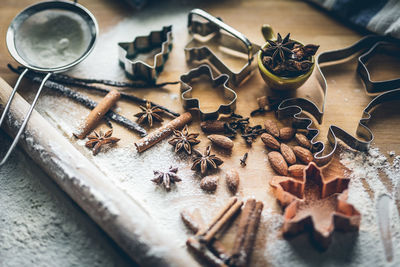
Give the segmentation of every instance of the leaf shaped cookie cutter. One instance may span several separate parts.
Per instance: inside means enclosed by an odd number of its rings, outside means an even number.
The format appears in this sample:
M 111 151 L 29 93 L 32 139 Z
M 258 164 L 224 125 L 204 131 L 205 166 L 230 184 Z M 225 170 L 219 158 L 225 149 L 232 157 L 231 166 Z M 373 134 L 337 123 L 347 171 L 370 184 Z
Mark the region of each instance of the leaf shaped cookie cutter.
M 229 76 L 225 74 L 222 74 L 215 78 L 213 76 L 211 68 L 207 65 L 204 64 L 197 68 L 191 70 L 185 74 L 180 77 L 181 87 L 181 96 L 183 103 L 183 107 L 187 110 L 193 109 L 198 110 L 200 114 L 200 118 L 203 120 L 212 119 L 216 119 L 222 114 L 229 115 L 233 113 L 236 107 L 237 94 L 230 88 L 227 85 L 229 78 Z M 220 105 L 216 111 L 208 112 L 203 112 L 200 108 L 200 101 L 196 98 L 192 98 L 192 88 L 189 84 L 192 80 L 198 78 L 203 75 L 207 75 L 212 83 L 212 88 L 218 88 L 223 86 L 223 97 L 229 101 L 229 103 Z
M 316 74 L 317 79 L 322 89 L 323 97 L 323 101 L 319 107 L 313 101 L 302 98 L 291 98 L 282 101 L 277 108 L 277 115 L 279 119 L 292 117 L 293 125 L 296 128 L 306 129 L 314 150 L 316 152 L 314 156 L 315 162 L 320 166 L 328 164 L 332 158 L 338 145 L 338 138 L 352 148 L 361 151 L 367 151 L 374 138 L 372 131 L 367 126 L 368 122 L 371 118 L 370 112 L 378 105 L 390 101 L 400 99 L 400 79 L 387 80 L 383 81 L 372 81 L 366 64 L 379 50 L 389 45 L 392 46 L 400 47 L 400 41 L 387 37 L 371 35 L 363 38 L 351 46 L 342 49 L 324 52 L 318 55 L 316 62 L 317 71 Z M 303 111 L 309 112 L 321 125 L 324 112 L 328 86 L 324 75 L 319 64 L 345 59 L 359 52 L 363 52 L 358 58 L 358 64 L 357 71 L 364 82 L 366 91 L 369 95 L 381 93 L 370 102 L 364 110 L 356 131 L 357 135 L 365 139 L 365 141 L 355 137 L 336 125 L 330 125 L 328 133 L 328 141 L 332 146 L 332 150 L 324 155 L 325 145 L 320 141 L 316 141 L 316 138 L 319 134 L 319 130 L 312 127 L 312 119 L 302 117 Z
M 172 25 L 165 26 L 159 31 L 152 31 L 149 35 L 136 37 L 132 42 L 118 42 L 119 52 L 119 60 L 120 64 L 124 69 L 126 74 L 129 78 L 136 79 L 136 78 L 153 83 L 155 82 L 158 76 L 162 71 L 165 63 L 172 48 Z M 152 65 L 136 58 L 138 54 L 151 52 L 151 50 L 161 48 L 160 52 L 154 55 Z

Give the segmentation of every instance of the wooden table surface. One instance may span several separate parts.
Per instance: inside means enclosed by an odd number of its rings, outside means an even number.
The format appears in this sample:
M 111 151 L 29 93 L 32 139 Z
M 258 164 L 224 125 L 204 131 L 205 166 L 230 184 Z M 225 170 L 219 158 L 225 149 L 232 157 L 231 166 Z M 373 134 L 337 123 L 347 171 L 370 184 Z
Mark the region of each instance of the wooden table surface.
M 351 45 L 362 37 L 360 33 L 339 22 L 314 6 L 300 1 L 253 1 L 200 1 L 199 4 L 182 2 L 182 6 L 189 10 L 195 6 L 201 8 L 214 15 L 222 17 L 224 21 L 244 34 L 253 42 L 260 44 L 264 43 L 260 30 L 261 24 L 268 23 L 278 32 L 285 34 L 290 32 L 292 37 L 307 43 L 320 44 L 319 52 L 341 48 Z M 341 127 L 351 133 L 355 133 L 362 111 L 372 98 L 365 94 L 363 84 L 356 72 L 356 58 L 322 68 L 329 84 L 323 123 L 317 127 L 322 131 L 318 139 L 326 141 L 328 127 L 333 124 Z M 248 167 L 239 170 L 243 181 L 239 194 L 244 197 L 254 196 L 268 203 L 276 203 L 269 189 L 269 179 L 274 173 L 265 160 L 265 150 L 259 139 L 252 147 L 248 147 L 240 138 L 236 138 L 234 151 L 228 155 L 220 151 L 216 151 L 225 161 L 223 171 L 238 167 L 238 160 L 246 151 L 250 153 Z M 400 122 L 396 105 L 388 105 L 377 110 L 370 128 L 377 134 L 373 145 L 380 148 L 382 152 L 393 151 L 400 154 L 398 133 Z M 87 0 L 79 2 L 91 10 L 98 20 L 101 33 L 107 32 L 122 19 L 140 13 L 129 9 L 123 2 Z M 237 113 L 248 116 L 249 112 L 257 107 L 256 98 L 271 93 L 259 75 L 255 73 L 246 83 L 235 89 L 238 94 Z M 188 70 L 182 50 L 185 44 L 181 37 L 186 35 L 184 29 L 186 22 L 175 31 L 174 48 L 159 81 L 177 80 L 181 74 Z M 373 79 L 385 79 L 399 76 L 400 62 L 383 56 L 370 62 Z M 136 90 L 136 94 L 160 103 L 179 112 L 183 111 L 178 99 L 165 97 L 172 93 L 178 94 L 180 86 L 169 86 L 167 91 L 147 90 Z M 0 36 L 4 36 L 8 25 L 14 16 L 27 5 L 37 1 L 19 1 L 5 0 L 0 11 Z M 4 40 L 0 45 L 0 76 L 11 84 L 15 83 L 16 75 L 8 70 L 7 63 L 15 63 L 8 53 Z M 224 101 L 217 92 L 205 92 L 203 88 L 194 93 L 200 100 L 205 109 L 212 109 L 218 106 L 219 101 Z M 118 146 L 126 146 L 137 140 L 137 136 L 117 126 L 114 132 L 116 136 L 123 137 Z M 298 90 L 298 96 L 315 97 L 316 81 L 312 78 Z M 133 107 L 124 100 L 117 104 L 128 118 L 138 111 L 138 107 Z M 259 116 L 252 119 L 252 124 L 261 124 L 267 118 L 274 118 L 274 113 L 269 113 L 264 116 Z M 208 143 L 206 136 L 202 133 L 199 148 L 204 149 Z M 200 131 L 197 117 L 190 127 L 191 131 Z M 157 8 L 157 3 L 151 3 L 149 8 L 153 10 Z M 83 64 L 74 74 L 78 73 L 88 66 Z M 241 63 L 229 62 L 232 66 L 238 68 Z M 260 265 L 269 261 L 265 259 L 256 262 Z M 280 209 L 276 204 L 271 204 L 273 209 Z M 25 85 L 24 92 L 33 87 Z M 87 93 L 95 99 L 100 97 Z M 174 5 L 181 1 L 172 1 Z M 163 14 L 167 19 L 169 14 Z M 389 183 L 388 188 L 394 188 Z M 157 29 L 157 27 L 145 27 Z

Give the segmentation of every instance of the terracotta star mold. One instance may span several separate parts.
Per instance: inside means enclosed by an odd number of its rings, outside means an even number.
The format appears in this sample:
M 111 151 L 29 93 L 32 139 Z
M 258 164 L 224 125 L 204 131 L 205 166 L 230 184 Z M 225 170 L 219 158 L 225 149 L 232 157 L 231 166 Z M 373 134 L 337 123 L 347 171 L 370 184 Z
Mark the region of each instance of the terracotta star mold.
M 303 178 L 298 179 L 289 177 L 279 176 L 274 176 L 270 183 L 279 202 L 285 208 L 284 215 L 283 233 L 285 237 L 293 236 L 306 231 L 310 232 L 312 240 L 317 244 L 319 248 L 326 249 L 330 244 L 334 230 L 350 231 L 354 231 L 358 230 L 361 220 L 361 216 L 354 206 L 346 202 L 348 190 L 349 178 L 336 178 L 329 181 L 325 180 L 321 171 L 313 161 L 304 170 Z

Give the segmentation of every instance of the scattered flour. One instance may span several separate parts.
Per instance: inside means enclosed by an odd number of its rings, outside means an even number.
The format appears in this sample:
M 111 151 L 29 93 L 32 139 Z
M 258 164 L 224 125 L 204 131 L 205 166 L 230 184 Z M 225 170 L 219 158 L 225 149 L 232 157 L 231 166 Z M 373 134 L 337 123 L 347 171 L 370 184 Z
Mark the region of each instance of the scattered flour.
M 329 249 L 323 253 L 312 248 L 307 235 L 301 235 L 289 241 L 284 239 L 279 235 L 282 221 L 282 215 L 267 208 L 263 211 L 263 220 L 267 224 L 266 235 L 267 245 L 263 255 L 268 259 L 268 263 L 274 266 L 337 266 L 341 265 L 352 266 L 400 266 L 400 223 L 398 210 L 393 200 L 391 211 L 391 228 L 394 257 L 392 262 L 386 262 L 382 243 L 378 227 L 378 219 L 376 215 L 376 201 L 380 194 L 384 193 L 392 195 L 387 189 L 379 175 L 379 171 L 384 171 L 391 183 L 398 186 L 400 179 L 400 156 L 396 156 L 391 164 L 385 156 L 376 148 L 372 148 L 367 153 L 344 150 L 341 154 L 341 162 L 351 171 L 350 175 L 351 179 L 348 201 L 354 205 L 362 214 L 362 219 L 359 233 L 346 233 L 334 232 L 333 241 Z M 371 199 L 371 195 L 366 188 L 365 182 L 373 193 L 374 197 Z
M 111 242 L 109 237 L 39 168 L 17 147 L 8 161 L 0 170 L 0 266 L 116 266 L 130 266 L 134 264 Z M 0 152 L 2 156 L 10 144 L 10 140 L 3 131 L 0 131 Z

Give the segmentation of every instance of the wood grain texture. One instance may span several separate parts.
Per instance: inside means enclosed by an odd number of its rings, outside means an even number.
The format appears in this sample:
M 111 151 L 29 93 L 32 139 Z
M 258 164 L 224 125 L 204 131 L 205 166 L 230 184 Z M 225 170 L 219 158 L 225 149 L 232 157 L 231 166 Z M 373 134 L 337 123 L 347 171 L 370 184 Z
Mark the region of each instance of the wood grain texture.
M 272 1 L 253 0 L 249 1 L 225 1 L 221 2 L 205 1 L 193 2 L 189 4 L 181 1 L 171 1 L 170 5 L 180 5 L 189 10 L 193 7 L 199 7 L 216 16 L 222 17 L 225 22 L 243 33 L 252 41 L 258 44 L 263 44 L 260 27 L 265 23 L 270 24 L 276 31 L 285 34 L 289 31 L 294 38 L 307 43 L 315 43 L 321 46 L 319 52 L 346 47 L 361 38 L 360 34 L 349 28 L 307 3 L 298 1 Z M 328 128 L 333 123 L 354 134 L 363 109 L 372 98 L 365 95 L 363 83 L 356 73 L 356 59 L 350 60 L 322 68 L 329 85 L 323 124 L 318 126 L 321 131 L 319 139 L 325 141 Z M 253 196 L 262 201 L 275 212 L 281 212 L 268 184 L 274 173 L 266 159 L 267 155 L 266 150 L 259 137 L 251 148 L 238 136 L 233 151 L 229 153 L 215 148 L 215 153 L 225 161 L 220 174 L 233 168 L 237 169 L 241 178 L 238 195 L 242 197 Z M 378 108 L 375 117 L 379 120 L 371 122 L 371 128 L 377 134 L 375 143 L 383 152 L 394 150 L 399 153 L 400 141 L 398 137 L 399 124 L 398 108 L 394 105 L 383 109 Z M 123 2 L 89 0 L 81 1 L 98 19 L 101 33 L 109 30 L 121 20 L 141 13 L 129 9 Z M 184 20 L 174 28 L 174 47 L 158 82 L 179 80 L 180 75 L 188 71 L 183 52 L 187 37 Z M 235 89 L 238 95 L 237 108 L 236 113 L 248 116 L 251 110 L 257 109 L 257 98 L 271 93 L 258 73 L 256 71 L 246 83 Z M 176 111 L 183 113 L 181 102 L 169 96 L 179 94 L 179 85 L 168 86 L 166 90 L 153 90 L 145 89 L 135 90 L 136 95 L 150 99 Z M 37 1 L 9 1 L 3 1 L 0 13 L 0 36 L 4 36 L 8 25 L 13 17 L 25 6 Z M 205 85 L 194 88 L 193 95 L 200 99 L 202 108 L 215 109 L 223 99 L 217 92 L 208 90 Z M 256 243 L 257 249 L 253 252 L 252 261 L 256 266 L 268 266 L 268 258 L 276 255 L 264 255 L 266 243 L 264 232 L 266 227 L 261 220 L 261 226 Z M 4 42 L 0 42 L 0 76 L 13 85 L 17 77 L 6 68 L 6 64 L 15 61 L 9 56 Z M 140 137 L 115 124 L 114 135 L 121 138 L 118 145 L 122 147 L 130 145 L 141 138 Z M 297 94 L 314 99 L 321 99 L 312 76 L 299 90 Z M 374 69 L 373 77 L 377 79 L 394 76 L 398 70 L 398 62 L 388 62 L 384 72 Z M 132 117 L 140 108 L 122 99 L 117 105 L 126 117 Z M 337 169 L 325 172 L 328 179 L 336 175 L 343 175 L 337 155 L 332 165 Z M 277 120 L 272 112 L 251 119 L 252 125 L 261 124 L 267 119 Z M 25 82 L 21 88 L 21 95 L 28 99 L 36 86 Z M 87 114 L 87 110 L 75 104 L 68 104 L 73 108 L 80 111 L 78 116 L 71 115 L 71 121 L 78 120 Z M 223 241 L 228 249 L 232 246 L 235 232 L 228 232 Z M 196 148 L 203 151 L 210 142 L 204 133 L 198 138 L 202 141 Z M 189 127 L 191 132 L 201 132 L 197 116 Z M 239 160 L 245 152 L 249 152 L 247 167 L 240 167 Z M 233 68 L 239 69 L 243 63 L 224 57 Z M 85 76 L 84 69 L 90 67 L 85 62 L 73 72 Z M 98 95 L 82 91 L 97 101 L 103 97 Z M 169 24 L 169 14 L 163 14 L 165 25 Z M 223 198 L 227 195 L 216 191 L 216 197 Z M 152 11 L 158 3 L 152 3 L 148 8 Z M 128 251 L 133 258 L 137 257 L 136 252 Z M 279 127 L 288 126 L 283 122 L 278 122 Z M 78 199 L 79 192 L 71 193 L 75 195 L 74 199 Z M 101 221 L 96 220 L 101 226 L 105 227 Z M 156 30 L 158 26 L 150 27 L 146 24 L 151 29 Z M 69 100 L 59 100 L 67 104 Z M 118 243 L 120 240 L 112 235 Z M 79 150 L 85 155 L 85 150 Z M 26 151 L 30 148 L 25 145 Z M 150 12 L 145 9 L 143 13 Z M 74 142 L 70 139 L 66 141 Z M 120 243 L 124 248 L 124 243 Z

